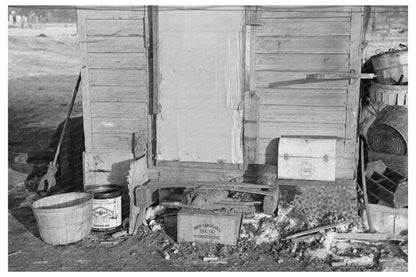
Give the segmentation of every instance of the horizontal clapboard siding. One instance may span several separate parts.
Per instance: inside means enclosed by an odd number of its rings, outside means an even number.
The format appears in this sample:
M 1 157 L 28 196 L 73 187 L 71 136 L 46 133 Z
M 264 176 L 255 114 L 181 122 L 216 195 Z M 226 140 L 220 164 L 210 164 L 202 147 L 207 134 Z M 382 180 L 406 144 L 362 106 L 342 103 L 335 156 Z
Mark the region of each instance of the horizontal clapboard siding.
M 261 9 L 262 14 L 262 18 L 318 18 L 347 17 L 351 16 L 351 6 L 288 6 L 262 6 Z
M 268 70 L 287 71 L 316 72 L 328 70 L 334 72 L 348 72 L 348 55 L 344 54 L 335 54 L 333 55 L 327 54 L 262 54 L 256 54 L 256 70 Z
M 128 118 L 147 118 L 148 113 L 147 112 L 147 103 L 118 103 L 96 102 L 91 102 L 91 117 L 105 117 Z
M 97 133 L 93 133 L 92 135 L 93 141 L 93 147 L 94 151 L 98 151 L 98 149 L 108 149 L 113 151 L 124 152 L 128 152 L 132 153 L 132 149 L 133 145 L 132 144 L 133 134 L 120 133 L 108 134 Z
M 141 20 L 130 19 L 128 20 L 123 19 L 119 20 L 108 20 L 106 19 L 100 20 L 87 20 L 87 36 L 103 36 L 120 37 L 143 36 L 143 21 Z
M 118 7 L 114 9 L 110 6 L 105 7 L 89 6 L 78 7 L 78 10 L 82 11 L 82 17 L 89 20 L 98 19 L 108 19 L 112 20 L 129 19 L 143 19 L 144 15 L 144 6 L 128 6 Z
M 129 53 L 90 53 L 88 61 L 89 68 L 94 69 L 145 69 L 147 65 L 146 55 L 143 53 L 135 53 L 133 54 Z
M 322 123 L 344 123 L 346 116 L 346 107 L 322 107 L 300 106 L 280 106 L 262 105 L 260 107 L 259 120 L 262 121 L 292 122 Z M 292 103 L 296 105 L 296 102 Z
M 98 118 L 92 118 L 92 132 L 95 133 L 111 134 L 118 133 L 126 133 L 131 134 L 137 131 L 137 130 L 141 130 L 146 129 L 148 125 L 147 118 L 121 118 L 103 117 Z
M 351 25 L 352 6 L 263 6 L 260 8 L 261 18 L 260 25 L 254 28 L 255 35 L 253 72 L 254 90 L 259 98 L 258 133 L 258 148 L 257 155 L 259 163 L 277 164 L 278 139 L 282 136 L 330 136 L 337 137 L 337 154 L 336 177 L 350 179 L 355 177 L 354 150 L 355 141 L 346 138 L 346 132 L 349 80 L 344 80 L 313 82 L 305 82 L 306 74 L 317 73 L 332 73 L 337 72 L 348 73 L 350 69 Z M 285 86 L 268 88 L 269 83 L 286 82 Z
M 317 18 L 312 20 L 308 18 L 268 18 L 262 18 L 261 23 L 257 30 L 257 36 L 304 36 L 308 37 L 317 36 L 345 36 L 350 34 L 350 18 Z
M 260 153 L 263 153 L 267 155 L 277 155 L 278 151 L 278 139 L 260 139 L 259 142 L 259 149 Z M 337 142 L 336 149 L 336 153 L 337 157 L 345 158 L 349 158 L 351 159 L 353 157 L 351 152 L 347 151 L 353 146 L 354 142 L 350 140 L 342 139 L 338 139 Z
M 89 37 L 86 42 L 88 47 L 88 52 L 91 53 L 144 53 L 144 41 L 143 37 L 104 37 L 97 36 L 93 37 Z
M 102 85 L 107 86 L 146 86 L 148 81 L 147 73 L 146 70 L 130 70 L 108 69 L 107 70 L 101 69 L 89 69 L 89 75 L 90 85 L 98 86 Z
M 136 102 L 147 102 L 149 97 L 148 98 L 148 94 L 147 87 L 141 86 L 142 87 L 136 86 L 90 86 L 89 90 L 90 94 L 90 100 L 93 102 L 129 102 L 127 103 Z
M 345 123 L 336 124 L 328 123 L 317 123 L 295 122 L 259 122 L 259 135 L 260 139 L 267 138 L 273 139 L 274 138 L 278 138 L 282 136 L 294 136 L 298 135 L 303 136 L 333 136 L 341 138 L 345 137 Z
M 258 37 L 256 44 L 256 53 L 263 54 L 297 53 L 295 54 L 310 53 L 343 54 L 349 54 L 349 36 L 329 37 L 272 37 L 266 36 L 264 37 Z
M 347 90 L 330 90 L 312 89 L 308 88 L 304 89 L 299 89 L 282 88 L 278 89 L 259 89 L 255 92 L 260 96 L 260 105 L 294 105 L 295 102 L 297 106 L 304 106 L 341 107 L 345 107 L 347 103 Z

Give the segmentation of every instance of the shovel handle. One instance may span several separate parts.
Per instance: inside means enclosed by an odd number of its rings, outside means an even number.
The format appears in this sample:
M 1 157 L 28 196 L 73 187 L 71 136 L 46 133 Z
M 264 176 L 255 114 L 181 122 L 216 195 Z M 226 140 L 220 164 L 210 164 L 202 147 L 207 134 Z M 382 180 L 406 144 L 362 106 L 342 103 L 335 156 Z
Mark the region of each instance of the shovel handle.
M 61 146 L 66 128 L 73 108 L 77 93 L 78 93 L 79 87 L 81 80 L 81 71 L 78 76 L 78 79 L 76 85 L 74 89 L 73 95 L 71 101 L 70 107 L 67 114 L 62 131 L 60 137 L 57 148 L 52 165 L 55 166 L 56 166 L 58 157 L 59 155 Z

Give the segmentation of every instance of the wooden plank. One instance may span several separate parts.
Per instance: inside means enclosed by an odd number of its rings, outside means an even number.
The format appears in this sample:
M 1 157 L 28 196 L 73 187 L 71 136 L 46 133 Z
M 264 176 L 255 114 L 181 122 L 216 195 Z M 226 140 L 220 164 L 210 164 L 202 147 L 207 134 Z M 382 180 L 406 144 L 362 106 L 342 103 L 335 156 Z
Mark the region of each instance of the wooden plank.
M 132 144 L 133 134 L 123 133 L 120 134 L 116 133 L 112 134 L 94 133 L 92 134 L 93 142 L 93 147 L 95 152 L 99 149 L 104 152 L 104 149 L 108 149 L 115 150 L 111 152 L 132 152 Z
M 256 91 L 260 98 L 260 105 L 286 105 L 309 106 L 321 106 L 325 107 L 329 106 L 334 107 L 345 107 L 347 99 L 347 90 L 331 90 L 309 89 L 300 89 L 282 88 L 277 89 L 260 89 Z
M 302 54 L 256 54 L 256 70 L 300 71 L 317 72 L 328 70 L 332 72 L 348 72 L 348 65 L 349 57 L 345 54 Z
M 92 117 L 92 133 L 127 133 L 131 134 L 138 131 L 143 130 L 147 130 L 148 125 L 147 124 L 147 118 L 125 118 L 103 117 L 96 118 Z
M 350 57 L 349 69 L 351 73 L 353 71 L 357 74 L 361 73 L 362 42 L 364 38 L 363 35 L 363 18 L 364 14 L 363 10 L 363 6 L 354 6 L 351 19 L 351 34 Z M 357 142 L 357 131 L 359 108 L 360 86 L 360 81 L 355 79 L 350 79 L 350 84 L 348 94 L 347 116 L 347 123 L 345 137 Z M 356 158 L 351 162 L 351 166 L 355 168 L 358 163 L 358 143 L 345 150 L 354 153 Z M 351 176 L 353 179 L 355 176 Z
M 143 20 L 127 20 L 121 19 L 123 20 L 87 20 L 87 36 L 103 36 L 120 37 L 143 36 Z
M 283 106 L 263 105 L 260 107 L 259 118 L 260 121 L 266 121 L 289 122 L 301 122 L 324 123 L 345 123 L 345 107 L 322 107 L 300 106 Z
M 246 26 L 245 27 L 244 48 L 244 54 L 245 52 L 244 59 L 244 87 L 245 91 L 249 91 L 250 90 L 251 72 L 251 61 L 250 56 L 251 58 L 251 53 L 253 50 L 251 47 L 252 26 L 248 25 Z
M 117 6 L 119 7 L 111 6 L 79 6 L 76 10 L 84 12 L 84 18 L 91 19 L 114 19 L 112 20 L 121 19 L 139 19 L 143 18 L 144 14 L 144 6 Z
M 287 240 L 310 234 L 312 234 L 321 231 L 337 227 L 341 225 L 353 223 L 355 221 L 351 220 L 346 220 L 348 221 L 339 222 L 323 226 L 313 228 L 308 230 L 302 231 L 286 237 L 282 240 Z
M 262 20 L 262 24 L 258 28 L 258 36 L 289 36 L 293 37 L 298 36 L 323 36 L 346 35 L 350 35 L 350 18 L 317 18 L 312 20 L 308 18 L 289 18 L 281 19 L 267 18 Z
M 109 117 L 124 118 L 138 118 L 147 119 L 147 103 L 125 103 L 91 102 L 91 117 L 106 117 L 111 118 Z
M 153 49 L 152 47 L 153 53 L 152 57 L 153 63 L 153 79 L 152 86 L 153 84 L 152 97 L 152 105 L 151 114 L 157 114 L 160 112 L 159 101 L 159 87 L 161 79 L 159 65 L 159 22 L 158 15 L 159 11 L 157 6 L 152 6 L 152 37 Z
M 260 122 L 259 127 L 259 138 L 277 138 L 283 136 L 297 135 L 304 136 L 333 136 L 343 138 L 345 131 L 345 124 L 319 123 L 305 123 L 301 122 L 297 123 L 293 122 Z
M 89 53 L 144 53 L 144 49 L 143 40 L 141 37 L 99 37 L 96 36 L 92 37 L 88 37 L 86 41 L 80 41 L 80 43 L 87 43 Z
M 157 165 L 161 167 L 165 167 L 186 168 L 202 168 L 223 169 L 239 169 L 240 165 L 239 164 L 221 163 L 196 162 L 175 161 L 169 161 L 157 160 Z
M 262 11 L 262 19 L 277 18 L 331 18 L 344 17 L 342 18 L 348 17 L 351 15 L 351 11 L 342 12 L 332 11 L 334 12 L 326 11 L 306 11 L 286 10 L 286 11 L 282 9 L 281 11 L 268 11 L 266 10 Z
M 304 79 L 309 72 L 302 72 L 274 71 L 268 70 L 270 71 L 261 70 L 263 71 L 256 71 L 255 76 L 255 82 L 257 88 L 268 88 L 270 83 L 302 79 Z M 312 83 L 291 85 L 289 86 L 285 86 L 285 88 L 308 88 L 331 89 L 348 89 L 349 84 L 349 80 L 340 80 L 336 81 L 331 81 Z
M 194 168 L 183 168 L 161 167 L 153 168 L 152 176 L 157 176 L 157 180 L 174 181 L 195 181 L 218 182 L 228 182 L 232 180 L 242 178 L 245 173 L 245 170 L 232 170 L 230 169 L 226 170 L 216 169 L 212 169 L 200 168 L 202 169 Z
M 129 87 L 107 86 L 89 86 L 90 97 L 90 101 L 95 102 L 133 102 L 138 103 L 136 102 L 141 102 L 148 103 L 148 92 L 146 87 Z
M 260 6 L 261 15 L 265 18 L 272 17 L 270 18 L 283 17 L 285 18 L 290 17 L 343 17 L 351 15 L 351 6 L 344 6 L 346 5 L 336 6 L 325 5 L 323 6 L 315 5 L 311 6 L 297 5 L 293 6 L 287 5 L 271 6 L 273 5 L 266 5 L 264 6 Z
M 144 185 L 149 179 L 147 164 L 146 158 L 142 158 L 132 162 L 129 168 L 128 177 L 127 177 L 129 193 L 130 201 L 129 226 L 129 234 L 133 234 L 133 235 L 137 234 L 138 228 L 141 225 L 143 220 L 145 220 L 146 210 L 147 207 L 136 207 L 136 201 L 135 188 Z
M 244 139 L 244 168 L 247 168 L 248 165 L 256 163 L 256 158 L 257 156 L 259 128 L 258 122 L 259 118 L 259 98 L 256 93 L 250 92 L 246 92 L 244 102 Z
M 127 70 L 105 69 L 89 69 L 89 75 L 90 85 L 99 86 L 141 86 L 145 87 L 147 83 L 147 77 L 146 70 Z
M 256 53 L 274 54 L 285 53 L 293 53 L 300 54 L 313 53 L 317 54 L 321 53 L 334 54 L 349 54 L 349 36 L 340 36 L 338 37 L 289 37 L 291 38 L 283 37 L 257 37 L 256 50 L 255 48 Z
M 378 241 L 376 242 L 383 241 L 405 241 L 406 237 L 398 235 L 389 234 L 373 233 L 336 233 L 334 237 L 335 240 L 351 240 L 358 241 Z
M 89 68 L 94 69 L 147 69 L 147 64 L 146 55 L 143 53 L 89 53 L 89 57 L 88 64 Z
M 256 210 L 255 206 L 251 202 L 247 203 L 239 201 L 221 201 L 209 204 L 210 205 L 189 205 L 176 201 L 162 201 L 161 200 L 160 205 L 170 208 L 187 208 L 207 210 L 223 210 L 223 209 L 227 210 L 231 210 L 235 212 L 254 213 Z
M 86 44 L 80 43 L 80 62 L 82 79 L 81 83 L 82 99 L 83 123 L 84 135 L 85 147 L 86 151 L 90 151 L 92 147 L 91 112 L 90 100 L 89 81 L 89 70 L 87 66 L 88 62 L 88 53 Z M 86 39 L 86 26 L 85 11 L 81 10 L 77 10 L 78 30 L 78 36 L 81 41 Z M 85 180 L 84 183 L 85 186 Z
M 269 139 L 261 138 L 259 141 L 259 151 L 258 151 L 260 154 L 277 155 L 278 151 L 278 139 Z M 340 139 L 337 140 L 336 155 L 338 157 L 353 158 L 353 155 L 349 153 L 346 153 L 345 150 L 346 145 L 354 143 L 350 140 Z
M 152 180 L 145 186 L 137 189 L 147 189 L 148 187 L 155 188 L 209 188 L 228 189 L 233 189 L 231 188 L 239 189 L 237 188 L 244 189 L 268 189 L 271 187 L 268 185 L 263 185 L 251 183 L 224 182 L 218 182 L 196 181 L 170 181 Z

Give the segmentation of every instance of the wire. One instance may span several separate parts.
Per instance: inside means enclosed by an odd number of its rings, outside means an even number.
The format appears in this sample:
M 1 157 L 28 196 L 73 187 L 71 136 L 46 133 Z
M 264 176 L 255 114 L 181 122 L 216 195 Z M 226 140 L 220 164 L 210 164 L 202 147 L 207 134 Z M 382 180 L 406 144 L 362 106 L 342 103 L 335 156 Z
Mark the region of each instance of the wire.
M 57 9 L 80 10 L 103 11 L 139 11 L 144 8 L 137 8 L 146 6 L 127 6 L 123 8 L 119 6 L 99 6 L 95 7 L 71 6 L 45 6 L 15 5 L 9 5 L 8 8 L 40 9 Z M 209 6 L 199 7 L 191 6 L 187 7 L 155 6 L 158 8 L 158 12 L 171 11 L 231 11 L 245 11 L 245 7 L 239 8 L 234 8 L 237 6 Z M 260 8 L 261 11 L 280 11 L 298 13 L 312 13 L 321 11 L 322 7 L 333 7 L 331 6 L 312 6 L 307 8 L 303 7 L 299 7 L 281 8 L 285 6 L 266 6 L 267 8 Z M 383 13 L 408 14 L 407 6 L 390 6 L 393 7 L 406 7 L 406 10 L 397 10 L 397 9 L 378 11 L 370 11 L 373 13 Z M 321 13 L 363 13 L 360 11 L 325 11 L 325 10 Z M 301 10 L 303 9 L 317 9 L 315 10 Z

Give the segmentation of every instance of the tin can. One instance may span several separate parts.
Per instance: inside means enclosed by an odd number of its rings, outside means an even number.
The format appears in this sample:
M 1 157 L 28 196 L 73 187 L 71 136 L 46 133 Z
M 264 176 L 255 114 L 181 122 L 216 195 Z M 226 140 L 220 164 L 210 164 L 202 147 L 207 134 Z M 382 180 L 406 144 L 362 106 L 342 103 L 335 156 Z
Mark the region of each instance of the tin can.
M 122 194 L 121 186 L 110 184 L 106 185 L 101 185 L 91 186 L 85 189 L 87 192 L 91 192 L 94 195 L 92 207 L 92 231 L 112 231 L 121 228 L 122 222 L 122 202 L 121 198 Z

